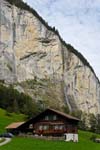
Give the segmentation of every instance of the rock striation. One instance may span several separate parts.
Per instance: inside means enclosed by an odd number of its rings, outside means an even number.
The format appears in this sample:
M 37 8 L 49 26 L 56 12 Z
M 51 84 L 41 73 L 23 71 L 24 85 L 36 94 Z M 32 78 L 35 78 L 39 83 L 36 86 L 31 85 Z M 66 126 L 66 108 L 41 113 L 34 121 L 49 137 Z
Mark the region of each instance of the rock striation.
M 36 11 L 31 8 L 20 0 L 0 0 L 0 81 L 4 82 L 7 84 L 11 84 L 24 82 L 28 80 L 32 80 L 37 79 L 48 81 L 54 84 L 52 93 L 57 91 L 58 97 L 56 93 L 54 98 L 58 104 L 60 105 L 56 107 L 62 107 L 66 105 L 69 107 L 70 111 L 74 110 L 79 109 L 87 113 L 92 113 L 96 114 L 100 112 L 100 83 L 94 72 L 92 68 L 84 57 L 76 50 L 70 45 L 65 43 L 60 36 L 57 30 L 48 26 L 46 22 L 38 15 Z M 47 95 L 46 89 L 44 84 L 44 90 L 42 89 L 41 95 L 46 92 Z M 51 97 L 51 103 L 53 103 L 52 95 Z M 48 89 L 49 92 L 49 86 Z M 49 95 L 50 97 L 50 92 Z M 35 100 L 35 95 L 34 98 Z M 42 99 L 43 101 L 43 96 Z

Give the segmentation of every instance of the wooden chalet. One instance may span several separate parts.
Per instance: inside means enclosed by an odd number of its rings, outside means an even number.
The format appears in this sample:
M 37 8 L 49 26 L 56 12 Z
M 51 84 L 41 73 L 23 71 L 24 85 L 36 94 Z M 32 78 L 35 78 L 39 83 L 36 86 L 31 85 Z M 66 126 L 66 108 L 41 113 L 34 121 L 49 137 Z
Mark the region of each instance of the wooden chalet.
M 27 133 L 31 132 L 33 135 L 44 136 L 64 136 L 65 134 L 65 140 L 68 141 L 72 140 L 73 141 L 78 141 L 78 128 L 77 128 L 79 120 L 75 117 L 68 115 L 59 111 L 53 109 L 49 109 L 49 108 L 47 109 L 35 117 L 23 123 L 17 123 L 10 125 L 7 127 L 5 128 L 9 131 L 13 133 Z

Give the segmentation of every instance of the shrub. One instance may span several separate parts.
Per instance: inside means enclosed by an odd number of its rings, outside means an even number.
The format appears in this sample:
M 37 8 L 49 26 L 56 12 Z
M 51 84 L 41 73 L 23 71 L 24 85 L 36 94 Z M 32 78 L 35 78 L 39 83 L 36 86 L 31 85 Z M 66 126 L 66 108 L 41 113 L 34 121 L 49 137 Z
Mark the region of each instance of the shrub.
M 94 134 L 90 137 L 90 141 L 91 139 L 94 143 L 96 139 L 97 138 L 95 134 Z

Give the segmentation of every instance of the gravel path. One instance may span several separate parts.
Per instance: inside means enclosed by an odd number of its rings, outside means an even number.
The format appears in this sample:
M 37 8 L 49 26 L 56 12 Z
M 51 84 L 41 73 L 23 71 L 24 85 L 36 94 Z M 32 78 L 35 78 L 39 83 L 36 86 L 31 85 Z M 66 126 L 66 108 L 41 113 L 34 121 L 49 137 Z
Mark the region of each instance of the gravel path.
M 5 138 L 5 141 L 1 143 L 0 142 L 0 146 L 4 145 L 11 141 L 11 138 Z

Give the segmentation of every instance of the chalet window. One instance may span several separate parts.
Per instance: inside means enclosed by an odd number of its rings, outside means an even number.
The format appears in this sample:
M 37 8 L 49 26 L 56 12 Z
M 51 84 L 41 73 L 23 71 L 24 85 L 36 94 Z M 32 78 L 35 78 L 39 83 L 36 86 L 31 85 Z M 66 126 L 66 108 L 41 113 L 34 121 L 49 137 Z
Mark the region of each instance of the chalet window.
M 39 130 L 43 130 L 43 126 L 41 124 L 39 127 Z
M 45 116 L 45 120 L 57 120 L 57 116 L 55 115 L 51 115 L 49 116 Z
M 61 124 L 59 127 L 60 130 L 63 130 L 64 128 L 63 124 L 62 126 Z
M 44 125 L 43 128 L 43 130 L 48 130 L 49 128 L 49 126 L 48 125 Z
M 57 120 L 57 116 L 55 114 L 53 117 L 53 120 Z
M 58 124 L 57 126 L 56 124 L 54 127 L 54 130 L 58 130 L 59 128 Z
M 47 125 L 40 125 L 39 128 L 39 130 L 48 130 L 49 128 L 49 126 Z
M 49 120 L 49 116 L 45 116 L 45 120 Z
M 31 130 L 33 128 L 33 124 L 30 124 L 29 127 Z
M 63 130 L 64 128 L 64 126 L 62 125 L 55 125 L 54 128 L 54 130 Z

